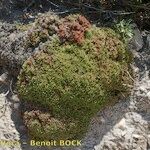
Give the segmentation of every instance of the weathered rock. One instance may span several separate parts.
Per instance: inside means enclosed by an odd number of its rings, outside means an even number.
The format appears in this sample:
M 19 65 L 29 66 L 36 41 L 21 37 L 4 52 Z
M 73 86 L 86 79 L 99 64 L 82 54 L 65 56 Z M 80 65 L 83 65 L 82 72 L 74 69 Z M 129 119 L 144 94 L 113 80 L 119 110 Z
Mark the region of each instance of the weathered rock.
M 25 33 L 19 33 L 16 28 L 16 27 L 11 25 L 11 24 L 4 23 L 0 23 L 0 33 L 1 31 L 0 38 L 0 66 L 2 66 L 8 70 L 10 73 L 10 69 L 12 73 L 16 73 L 17 74 L 21 65 L 23 61 L 26 57 L 28 54 L 26 51 L 25 53 L 24 42 L 23 38 L 24 40 Z M 13 38 L 14 37 L 16 38 Z
M 141 33 L 136 24 L 132 24 L 133 28 L 133 37 L 131 41 L 132 48 L 138 51 L 141 49 L 142 49 L 143 45 L 143 39 Z

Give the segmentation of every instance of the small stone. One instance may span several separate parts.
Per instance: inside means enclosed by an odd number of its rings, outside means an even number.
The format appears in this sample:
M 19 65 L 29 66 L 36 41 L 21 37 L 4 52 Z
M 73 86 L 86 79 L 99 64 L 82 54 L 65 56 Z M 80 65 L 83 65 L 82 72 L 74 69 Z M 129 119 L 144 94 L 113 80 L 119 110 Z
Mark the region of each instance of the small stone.
M 141 136 L 137 134 L 133 134 L 133 138 L 136 139 L 140 139 L 141 137 Z
M 134 72 L 138 73 L 139 72 L 139 68 L 135 67 L 134 68 Z
M 122 130 L 125 130 L 126 129 L 125 124 L 126 126 L 125 119 L 124 117 L 117 125 L 118 128 Z
M 5 125 L 1 123 L 0 126 L 0 130 L 5 129 L 6 126 Z
M 20 106 L 20 104 L 19 103 L 15 103 L 13 107 L 15 110 L 18 110 Z
M 13 123 L 9 126 L 14 127 L 15 127 L 14 123 Z
M 5 83 L 6 83 L 6 80 L 8 76 L 8 73 L 3 73 L 0 77 L 0 82 Z
M 20 101 L 17 94 L 12 95 L 12 98 L 11 99 L 16 102 L 19 102 Z
M 150 100 L 150 90 L 147 94 L 148 99 Z
M 140 88 L 139 88 L 141 92 L 146 92 L 147 90 L 145 86 L 140 86 Z

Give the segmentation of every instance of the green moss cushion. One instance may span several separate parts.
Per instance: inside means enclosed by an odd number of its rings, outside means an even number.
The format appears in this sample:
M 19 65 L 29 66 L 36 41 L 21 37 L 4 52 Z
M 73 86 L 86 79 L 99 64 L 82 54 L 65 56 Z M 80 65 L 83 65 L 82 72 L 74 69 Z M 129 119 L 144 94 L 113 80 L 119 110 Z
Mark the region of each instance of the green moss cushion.
M 24 64 L 18 80 L 17 87 L 19 95 L 23 102 L 33 105 L 32 110 L 27 110 L 24 114 L 24 121 L 29 130 L 29 134 L 33 137 L 39 139 L 69 139 L 82 137 L 86 131 L 92 116 L 96 114 L 105 104 L 115 100 L 119 94 L 130 90 L 124 85 L 132 83 L 128 73 L 130 72 L 129 65 L 131 58 L 123 43 L 119 39 L 113 30 L 105 28 L 90 27 L 85 34 L 85 39 L 80 45 L 72 42 L 61 42 L 57 36 L 50 42 L 49 42 L 44 50 L 35 54 L 35 55 L 27 60 Z

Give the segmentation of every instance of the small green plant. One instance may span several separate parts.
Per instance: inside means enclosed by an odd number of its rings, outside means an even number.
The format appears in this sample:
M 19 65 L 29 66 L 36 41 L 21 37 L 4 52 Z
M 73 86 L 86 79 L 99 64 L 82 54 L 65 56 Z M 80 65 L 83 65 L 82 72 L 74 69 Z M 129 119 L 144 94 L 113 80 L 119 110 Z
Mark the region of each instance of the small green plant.
M 132 20 L 129 20 L 127 21 L 123 19 L 123 21 L 122 19 L 119 23 L 118 22 L 115 26 L 116 31 L 120 34 L 121 37 L 124 42 L 128 42 L 133 36 L 133 32 L 131 24 Z

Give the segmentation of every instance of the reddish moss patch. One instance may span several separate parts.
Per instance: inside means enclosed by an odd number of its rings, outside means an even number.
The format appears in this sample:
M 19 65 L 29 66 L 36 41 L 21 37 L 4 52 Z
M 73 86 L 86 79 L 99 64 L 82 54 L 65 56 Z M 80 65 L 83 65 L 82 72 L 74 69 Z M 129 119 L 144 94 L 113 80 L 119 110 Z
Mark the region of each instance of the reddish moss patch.
M 63 40 L 68 41 L 75 42 L 79 44 L 80 44 L 84 41 L 85 35 L 85 33 L 90 26 L 91 26 L 89 21 L 83 16 L 79 15 L 71 15 L 73 16 L 66 17 L 63 19 L 62 20 L 61 24 L 59 26 L 58 32 L 58 36 Z

